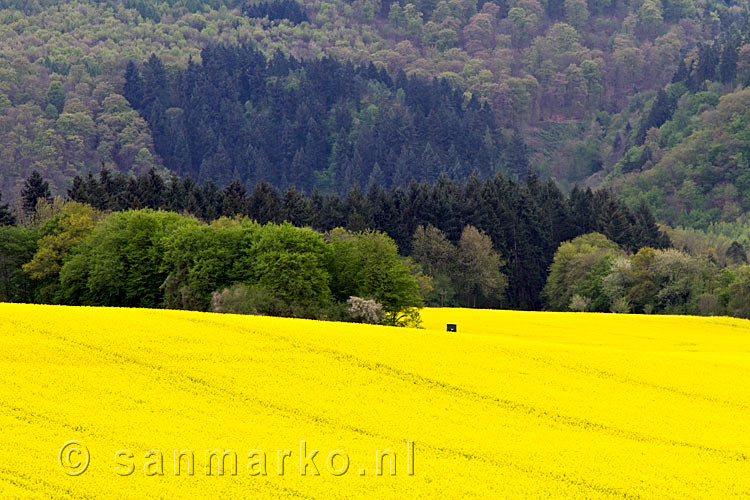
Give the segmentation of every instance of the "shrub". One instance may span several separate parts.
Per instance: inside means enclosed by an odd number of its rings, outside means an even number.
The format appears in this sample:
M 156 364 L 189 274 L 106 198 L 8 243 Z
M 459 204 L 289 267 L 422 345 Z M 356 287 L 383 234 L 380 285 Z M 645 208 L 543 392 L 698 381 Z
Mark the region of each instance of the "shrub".
M 630 313 L 632 309 L 630 304 L 628 300 L 624 297 L 619 297 L 611 302 L 610 307 L 610 311 L 613 313 L 626 314 Z
M 382 322 L 385 317 L 385 313 L 381 304 L 379 304 L 373 300 L 363 299 L 352 295 L 347 301 L 349 307 L 348 312 L 352 319 L 356 322 L 372 324 L 376 324 Z
M 269 291 L 261 287 L 251 287 L 241 282 L 221 291 L 217 291 L 212 294 L 212 311 L 220 313 L 258 315 L 283 316 L 288 316 L 290 312 L 282 300 L 276 297 Z
M 591 299 L 578 294 L 575 294 L 572 298 L 569 307 L 570 310 L 576 312 L 586 312 L 590 310 L 591 304 Z

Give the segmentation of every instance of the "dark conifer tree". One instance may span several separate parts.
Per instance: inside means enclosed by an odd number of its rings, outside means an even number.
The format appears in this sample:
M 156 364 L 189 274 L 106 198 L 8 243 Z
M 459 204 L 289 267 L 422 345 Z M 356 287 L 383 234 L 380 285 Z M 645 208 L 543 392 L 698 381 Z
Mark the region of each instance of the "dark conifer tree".
M 636 138 L 637 144 L 642 144 L 645 139 L 647 131 L 651 128 L 658 128 L 671 118 L 676 107 L 674 100 L 668 96 L 664 89 L 660 89 L 657 94 L 656 98 L 648 114 L 642 122 L 639 129 L 638 134 Z
M 719 74 L 721 82 L 725 84 L 730 84 L 734 82 L 737 73 L 738 53 L 738 44 L 733 40 L 726 42 L 722 51 L 719 69 Z
M 230 217 L 237 215 L 247 215 L 249 212 L 249 198 L 246 190 L 244 186 L 240 181 L 235 179 L 232 183 L 225 188 L 223 192 L 222 207 L 222 215 Z
M 573 234 L 580 235 L 596 231 L 598 227 L 597 216 L 594 205 L 594 197 L 591 189 L 582 190 L 575 185 L 570 194 L 568 201 L 570 209 L 571 220 L 574 227 Z
M 82 203 L 87 203 L 88 197 L 84 180 L 80 175 L 76 175 L 73 180 L 71 187 L 67 190 L 68 198 L 74 201 Z
M 165 195 L 165 208 L 170 211 L 178 212 L 179 213 L 185 210 L 186 202 L 186 194 L 183 182 L 179 178 L 174 172 L 170 177 L 170 178 Z
M 748 259 L 747 254 L 743 246 L 737 241 L 733 241 L 727 249 L 725 254 L 726 258 L 730 264 L 735 265 L 740 265 L 748 263 Z
M 8 226 L 16 224 L 16 218 L 12 213 L 7 203 L 5 204 L 2 203 L 2 194 L 0 191 L 0 226 Z
M 184 184 L 186 193 L 185 208 L 186 212 L 198 218 L 205 220 L 209 220 L 206 216 L 205 204 L 202 190 L 198 184 L 185 182 Z
M 359 232 L 373 227 L 371 208 L 367 199 L 363 194 L 358 184 L 355 184 L 349 191 L 344 204 L 344 212 L 347 218 L 346 228 L 352 231 Z
M 215 184 L 210 179 L 203 184 L 201 191 L 201 200 L 202 218 L 208 221 L 216 219 L 222 212 L 222 198 L 221 193 Z
M 284 214 L 283 219 L 298 227 L 303 227 L 312 226 L 314 219 L 314 215 L 312 201 L 304 196 L 305 195 L 294 187 L 290 187 L 285 192 L 283 196 L 283 208 Z
M 249 199 L 249 216 L 260 223 L 263 224 L 270 222 L 278 223 L 282 221 L 283 215 L 283 208 L 279 194 L 275 188 L 266 182 L 262 182 L 256 185 Z
M 84 181 L 85 185 L 85 190 L 87 197 L 86 203 L 99 210 L 105 210 L 109 209 L 109 196 L 100 182 L 90 171 Z
M 631 226 L 628 219 L 628 214 L 625 208 L 607 191 L 601 191 L 597 193 L 597 201 L 595 205 L 598 215 L 598 231 L 614 242 L 627 248 L 631 248 L 633 236 L 631 232 Z
M 138 177 L 138 196 L 143 206 L 154 209 L 158 209 L 164 207 L 164 197 L 166 190 L 166 185 L 162 178 L 157 174 L 155 169 L 151 168 L 147 173 Z
M 660 230 L 651 211 L 642 199 L 640 204 L 635 210 L 633 215 L 634 223 L 632 228 L 633 240 L 631 246 L 633 251 L 637 250 L 643 247 L 648 247 L 660 249 L 668 248 L 671 246 L 671 242 L 667 234 Z
M 23 210 L 28 214 L 32 214 L 36 212 L 37 203 L 39 199 L 44 199 L 51 202 L 52 197 L 50 191 L 48 182 L 42 178 L 41 174 L 38 171 L 34 170 L 30 176 L 25 182 L 24 188 L 22 191 L 21 196 L 23 204 Z
M 126 68 L 125 77 L 125 82 L 123 90 L 123 95 L 128 101 L 133 109 L 140 110 L 143 104 L 143 81 L 134 61 L 129 61 Z

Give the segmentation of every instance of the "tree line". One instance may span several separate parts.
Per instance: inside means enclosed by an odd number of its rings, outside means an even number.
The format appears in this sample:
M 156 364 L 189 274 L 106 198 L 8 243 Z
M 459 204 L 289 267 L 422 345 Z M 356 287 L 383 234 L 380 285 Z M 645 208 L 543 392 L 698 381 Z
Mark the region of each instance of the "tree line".
M 237 181 L 222 189 L 173 176 L 166 181 L 154 171 L 130 179 L 104 170 L 96 177 L 77 178 L 68 200 L 51 197 L 47 182 L 36 172 L 26 181 L 22 199 L 15 207 L 0 203 L 0 300 L 191 309 L 418 325 L 418 306 L 499 307 L 577 311 L 750 316 L 750 268 L 744 246 L 723 236 L 699 238 L 697 233 L 669 230 L 679 248 L 671 248 L 670 238 L 655 225 L 646 206 L 629 212 L 611 192 L 574 189 L 567 198 L 553 185 L 531 176 L 519 185 L 500 176 L 482 181 L 473 176 L 465 185 L 443 178 L 433 185 L 413 182 L 408 188 L 370 186 L 365 195 L 356 185 L 342 199 L 337 193 L 304 195 L 292 187 L 283 192 L 262 183 L 249 192 Z M 709 238 L 722 244 L 705 253 Z M 536 302 L 520 302 L 528 295 Z
M 603 235 L 594 232 L 562 244 L 556 253 L 543 294 L 548 308 L 563 311 L 581 311 L 660 314 L 725 315 L 750 318 L 750 268 L 745 248 L 735 241 L 723 253 L 723 267 L 712 257 L 693 254 L 675 248 L 665 249 L 643 248 L 634 253 L 628 253 Z
M 498 175 L 484 181 L 473 175 L 465 184 L 441 176 L 435 184 L 414 181 L 407 186 L 387 189 L 372 183 L 364 193 L 356 184 L 342 197 L 336 193 L 322 194 L 315 190 L 308 196 L 293 187 L 280 191 L 266 183 L 258 183 L 250 192 L 237 180 L 220 189 L 210 181 L 200 184 L 188 177 L 181 179 L 174 175 L 165 181 L 154 169 L 140 176 L 130 178 L 104 170 L 97 176 L 77 177 L 69 193 L 70 199 L 102 212 L 148 209 L 188 214 L 208 223 L 222 217 L 246 217 L 260 224 L 288 222 L 297 227 L 309 227 L 322 234 L 341 227 L 356 234 L 370 230 L 385 234 L 394 241 L 399 253 L 412 259 L 431 280 L 424 294 L 428 304 L 538 309 L 544 306 L 541 295 L 554 254 L 560 243 L 593 231 L 601 232 L 632 252 L 646 246 L 660 248 L 669 246 L 669 239 L 659 229 L 645 205 L 629 211 L 612 192 L 575 189 L 566 197 L 552 181 L 542 182 L 534 175 L 519 183 Z M 35 214 L 26 212 L 41 198 L 49 200 L 49 190 L 37 174 L 26 181 L 22 213 L 27 225 L 34 225 Z M 56 232 L 57 225 L 52 224 L 48 231 Z

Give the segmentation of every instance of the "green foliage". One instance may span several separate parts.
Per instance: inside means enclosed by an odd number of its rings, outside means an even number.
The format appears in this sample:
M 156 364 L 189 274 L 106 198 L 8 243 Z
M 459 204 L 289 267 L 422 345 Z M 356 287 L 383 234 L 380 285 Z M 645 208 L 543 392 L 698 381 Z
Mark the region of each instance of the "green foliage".
M 0 302 L 32 302 L 34 298 L 34 285 L 29 277 L 22 269 L 22 265 L 33 257 L 37 247 L 38 233 L 25 227 L 5 226 L 0 226 Z
M 144 61 L 153 53 L 162 59 L 169 75 L 192 59 L 200 64 L 200 50 L 210 43 L 255 44 L 269 56 L 278 50 L 310 61 L 325 56 L 385 68 L 394 80 L 400 71 L 429 78 L 442 75 L 467 94 L 492 103 L 498 125 L 517 128 L 526 140 L 545 122 L 585 124 L 590 115 L 603 109 L 615 114 L 625 110 L 635 92 L 653 92 L 665 86 L 683 58 L 700 44 L 710 45 L 717 31 L 732 32 L 748 17 L 747 1 L 728 7 L 719 1 L 700 5 L 697 13 L 693 0 L 673 0 L 618 3 L 607 0 L 539 2 L 487 2 L 459 1 L 380 2 L 376 0 L 303 2 L 298 25 L 282 17 L 269 20 L 246 16 L 237 0 L 128 0 L 109 2 L 44 0 L 40 2 L 4 2 L 2 9 L 6 56 L 0 66 L 0 165 L 0 188 L 17 198 L 23 180 L 36 168 L 50 181 L 53 194 L 69 188 L 73 176 L 106 167 L 126 173 L 139 173 L 166 163 L 153 144 L 162 130 L 177 130 L 186 109 L 164 109 L 167 120 L 147 126 L 150 114 L 138 115 L 127 102 L 112 107 L 112 100 L 132 95 L 122 85 L 122 74 L 129 60 Z M 585 151 L 583 167 L 564 165 L 577 142 L 593 140 L 596 148 L 601 138 L 585 125 L 558 147 L 539 142 L 539 151 L 549 162 L 548 173 L 567 183 L 577 182 L 601 169 L 592 150 Z M 730 85 L 747 81 L 749 49 L 737 38 L 736 46 L 718 52 L 723 84 Z M 610 130 L 600 159 L 606 169 L 616 162 L 623 150 L 614 146 L 612 155 L 606 154 L 616 137 Z M 182 154 L 192 141 L 180 136 L 168 145 Z M 207 165 L 220 164 L 220 156 L 208 158 Z M 184 155 L 174 163 L 190 164 Z M 319 171 L 318 176 L 324 179 L 330 172 Z M 289 165 L 297 151 L 289 151 Z
M 0 191 L 0 227 L 5 226 L 11 226 L 16 224 L 16 219 L 8 205 L 10 204 L 2 204 L 2 194 Z
M 487 234 L 470 225 L 464 226 L 457 247 L 448 240 L 444 233 L 431 225 L 417 227 L 412 240 L 412 257 L 431 278 L 431 290 L 426 297 L 428 304 L 441 306 L 454 305 L 465 307 L 493 307 L 502 303 L 508 282 L 502 270 L 505 264 Z
M 682 100 L 673 120 L 661 126 L 666 145 L 672 149 L 665 153 L 657 150 L 658 155 L 641 175 L 627 178 L 623 188 L 624 198 L 634 203 L 638 200 L 646 201 L 660 220 L 673 225 L 706 228 L 714 221 L 732 222 L 750 207 L 750 150 L 747 145 L 750 140 L 750 88 L 722 96 L 715 109 L 706 109 L 711 105 L 716 103 L 716 94 L 707 92 L 688 97 Z M 691 110 L 703 110 L 698 121 L 688 119 Z
M 250 251 L 250 258 L 254 261 L 253 274 L 259 287 L 267 291 L 284 303 L 294 316 L 307 317 L 315 317 L 332 302 L 329 271 L 332 254 L 331 248 L 324 242 L 322 235 L 311 230 L 296 228 L 286 223 L 281 225 L 267 224 L 260 229 L 257 241 Z
M 745 265 L 739 268 L 735 271 L 733 280 L 729 287 L 729 296 L 731 297 L 729 301 L 729 310 L 732 315 L 744 318 L 750 318 L 750 266 Z
M 146 210 L 115 213 L 105 218 L 94 229 L 74 250 L 60 271 L 61 288 L 59 298 L 64 303 L 76 304 L 158 308 L 163 306 L 164 300 L 161 288 L 168 275 L 163 264 L 165 251 L 164 237 L 182 226 L 198 223 L 194 220 L 169 212 Z
M 38 243 L 38 247 L 33 257 L 24 267 L 24 271 L 36 280 L 43 280 L 58 275 L 65 259 L 73 247 L 92 232 L 96 222 L 101 217 L 92 207 L 73 201 L 69 201 L 64 203 L 59 213 L 44 223 L 40 231 L 41 237 Z
M 457 282 L 465 297 L 466 304 L 470 307 L 477 307 L 481 298 L 492 304 L 502 300 L 507 284 L 507 278 L 500 270 L 505 264 L 493 247 L 492 240 L 484 233 L 469 225 L 463 229 L 458 245 L 457 269 L 460 278 Z
M 234 286 L 212 293 L 212 311 L 220 313 L 261 315 L 278 316 L 292 316 L 293 312 L 286 303 L 270 291 L 258 286 L 249 286 L 243 283 L 236 283 Z
M 563 309 L 564 301 L 559 299 L 559 295 L 572 297 L 567 307 L 571 310 L 625 313 L 716 315 L 728 314 L 739 316 L 746 314 L 745 307 L 746 267 L 721 269 L 706 256 L 699 256 L 673 249 L 661 249 L 643 248 L 633 255 L 613 254 L 600 238 L 596 246 L 578 244 L 579 253 L 575 253 L 573 245 L 563 244 L 558 252 L 546 289 L 551 307 Z M 554 265 L 566 263 L 566 273 Z
M 398 254 L 398 249 L 394 241 L 385 234 L 373 231 L 354 233 L 339 230 L 331 233 L 330 238 L 333 250 L 332 269 L 332 278 L 336 295 L 341 300 L 347 300 L 351 295 L 373 300 L 382 305 L 386 315 L 384 323 L 394 325 L 412 324 L 417 316 L 410 309 L 416 307 L 421 307 L 423 303 L 417 280 L 412 275 L 408 262 Z
M 564 311 L 569 309 L 573 296 L 578 295 L 591 301 L 590 305 L 595 310 L 606 311 L 609 307 L 609 299 L 603 296 L 602 279 L 608 272 L 613 258 L 623 253 L 616 244 L 601 234 L 593 233 L 577 237 L 571 241 L 562 243 L 556 252 L 543 293 L 548 307 L 553 310 Z
M 208 310 L 212 293 L 237 282 L 250 281 L 254 276 L 254 262 L 248 251 L 257 242 L 260 226 L 247 220 L 221 219 L 209 225 L 186 225 L 179 227 L 165 238 L 163 245 L 165 250 L 163 263 L 164 269 L 170 272 L 164 283 L 165 303 L 166 307 L 180 309 Z
M 65 103 L 65 93 L 62 86 L 61 82 L 53 82 L 50 86 L 47 94 L 47 98 L 49 105 L 52 105 L 57 113 L 63 112 Z

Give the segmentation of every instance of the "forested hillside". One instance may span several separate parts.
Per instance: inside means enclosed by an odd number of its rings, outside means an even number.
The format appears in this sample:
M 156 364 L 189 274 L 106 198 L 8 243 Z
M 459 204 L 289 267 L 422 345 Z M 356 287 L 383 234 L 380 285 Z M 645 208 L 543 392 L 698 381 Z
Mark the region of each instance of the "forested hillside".
M 504 158 L 511 148 L 505 145 L 490 107 L 474 98 L 465 105 L 463 95 L 444 80 L 431 82 L 399 72 L 394 81 L 384 69 L 379 70 L 373 65 L 356 67 L 327 58 L 304 62 L 277 53 L 269 61 L 257 49 L 209 45 L 201 54 L 202 64 L 193 64 L 168 76 L 161 61 L 153 55 L 140 72 L 133 63 L 128 65 L 123 92 L 129 103 L 145 117 L 151 129 L 156 152 L 171 171 L 203 182 L 210 180 L 223 185 L 238 180 L 249 187 L 263 180 L 283 189 L 291 185 L 308 192 L 314 189 L 344 192 L 356 183 L 363 186 L 374 183 L 383 187 L 408 184 L 412 179 L 434 183 L 442 173 L 453 179 L 467 179 L 474 171 L 482 177 L 492 176 L 508 163 Z
M 353 181 L 407 184 L 410 178 L 434 180 L 441 171 L 464 180 L 471 173 L 525 175 L 528 168 L 556 179 L 566 188 L 579 181 L 595 187 L 609 174 L 621 172 L 614 166 L 648 139 L 644 125 L 658 126 L 663 118 L 647 116 L 658 90 L 683 79 L 691 97 L 707 91 L 722 95 L 746 83 L 750 51 L 747 35 L 747 1 L 681 0 L 660 1 L 554 0 L 455 0 L 400 2 L 369 0 L 226 2 L 128 0 L 123 2 L 1 2 L 0 109 L 0 188 L 15 200 L 27 176 L 36 168 L 50 181 L 54 192 L 64 193 L 76 174 L 97 173 L 103 166 L 125 173 L 142 173 L 153 167 L 223 182 L 237 177 L 250 185 L 262 177 L 281 187 L 295 183 L 324 190 L 345 190 Z M 126 75 L 148 78 L 152 53 L 162 64 L 165 78 L 156 113 L 149 102 L 126 100 Z M 241 86 L 242 74 L 257 77 L 252 87 Z M 200 52 L 208 46 L 213 60 L 203 61 Z M 232 59 L 239 54 L 253 54 L 252 62 Z M 226 114 L 233 125 L 215 123 Z M 718 88 L 705 87 L 705 80 L 717 82 Z M 653 196 L 646 199 L 662 214 Z

